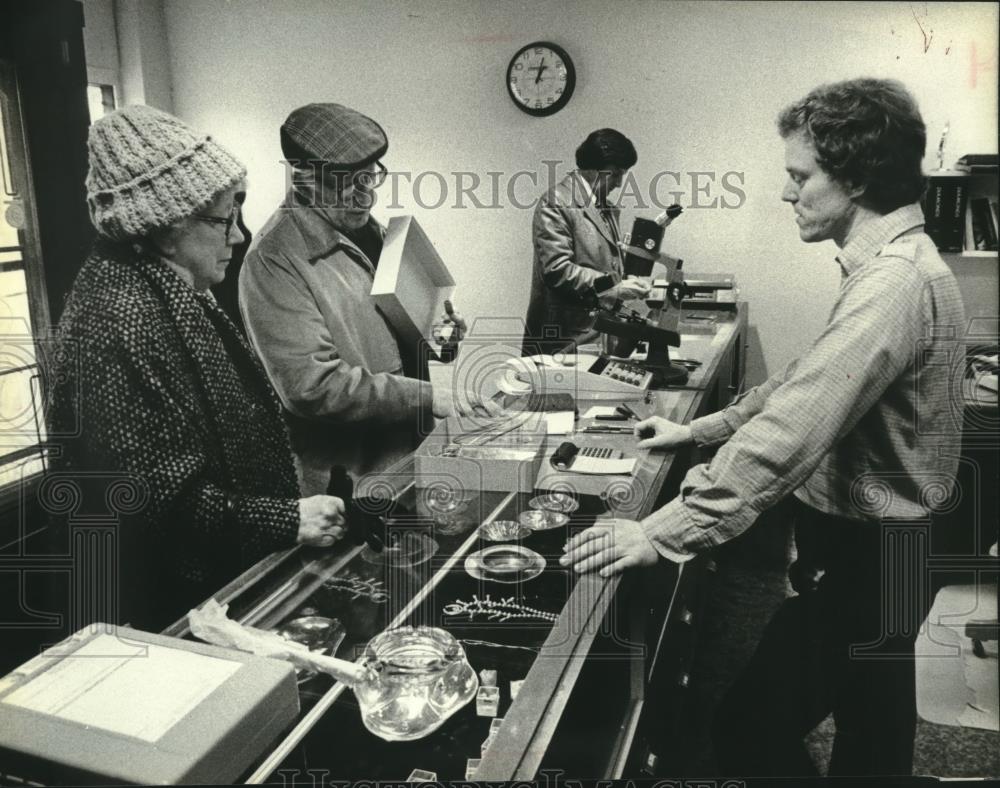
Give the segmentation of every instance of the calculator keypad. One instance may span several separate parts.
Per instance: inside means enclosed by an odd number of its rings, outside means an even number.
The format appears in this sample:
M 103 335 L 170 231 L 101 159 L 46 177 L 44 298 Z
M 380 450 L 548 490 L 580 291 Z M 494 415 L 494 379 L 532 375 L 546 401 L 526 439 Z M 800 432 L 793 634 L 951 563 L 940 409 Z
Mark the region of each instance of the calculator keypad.
M 640 387 L 644 384 L 647 374 L 647 370 L 637 365 L 630 364 L 617 361 L 612 361 L 602 370 L 600 374 L 606 377 Z

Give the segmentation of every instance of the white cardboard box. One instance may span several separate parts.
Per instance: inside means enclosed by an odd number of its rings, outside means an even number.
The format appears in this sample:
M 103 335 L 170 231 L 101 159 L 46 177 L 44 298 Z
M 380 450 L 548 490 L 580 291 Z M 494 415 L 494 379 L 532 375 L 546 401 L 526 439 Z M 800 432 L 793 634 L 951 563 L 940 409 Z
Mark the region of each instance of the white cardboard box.
M 440 422 L 431 434 L 426 437 L 414 454 L 416 489 L 449 488 L 458 494 L 469 494 L 484 491 L 507 491 L 532 492 L 545 447 L 545 423 L 539 419 L 525 420 L 515 429 L 507 430 L 508 425 L 477 432 L 470 430 L 460 417 L 453 416 Z M 454 455 L 449 455 L 448 448 L 455 449 Z
M 46 651 L 0 680 L 0 761 L 6 774 L 50 784 L 217 784 L 233 782 L 271 746 L 275 738 L 297 717 L 299 702 L 294 670 L 290 663 L 208 645 L 106 624 L 94 624 Z
M 377 305 L 385 314 L 404 341 L 414 348 L 422 339 L 437 353 L 438 346 L 433 337 L 433 328 L 445 311 L 444 302 L 452 297 L 455 289 L 455 281 L 431 242 L 414 217 L 409 215 L 390 218 L 371 293 Z

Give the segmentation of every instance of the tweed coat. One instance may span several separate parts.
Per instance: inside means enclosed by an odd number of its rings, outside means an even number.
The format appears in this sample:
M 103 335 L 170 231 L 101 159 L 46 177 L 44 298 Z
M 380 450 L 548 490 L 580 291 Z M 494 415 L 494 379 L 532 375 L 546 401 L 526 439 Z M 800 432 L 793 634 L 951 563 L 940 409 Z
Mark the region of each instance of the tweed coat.
M 590 313 L 598 304 L 610 308 L 617 299 L 612 295 L 598 296 L 594 290 L 594 281 L 609 273 L 617 284 L 623 275 L 620 248 L 593 201 L 593 195 L 575 170 L 549 189 L 539 200 L 533 216 L 532 235 L 534 252 L 532 282 L 526 324 L 525 353 L 537 352 L 538 344 L 531 341 L 556 333 L 561 341 L 541 344 L 541 349 L 548 351 L 572 341 L 583 342 L 596 338 Z M 619 220 L 619 209 L 609 208 L 616 226 Z
M 125 477 L 133 489 L 129 504 L 111 513 L 117 518 L 119 619 L 140 626 L 161 628 L 273 550 L 294 545 L 299 525 L 298 492 L 288 439 L 277 400 L 255 355 L 210 295 L 197 293 L 164 263 L 123 246 L 99 241 L 76 279 L 60 324 L 59 352 L 48 370 L 50 437 L 57 453 L 53 468 L 88 488 Z

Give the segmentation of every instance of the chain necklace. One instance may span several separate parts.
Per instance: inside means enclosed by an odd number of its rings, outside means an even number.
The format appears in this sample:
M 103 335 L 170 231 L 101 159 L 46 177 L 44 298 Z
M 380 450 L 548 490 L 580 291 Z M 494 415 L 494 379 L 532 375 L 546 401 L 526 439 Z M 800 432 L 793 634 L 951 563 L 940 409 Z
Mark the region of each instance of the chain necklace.
M 449 616 L 467 615 L 471 621 L 476 615 L 481 615 L 490 620 L 501 621 L 507 621 L 513 619 L 535 618 L 554 623 L 559 618 L 556 614 L 530 607 L 516 602 L 514 597 L 508 597 L 493 601 L 488 593 L 482 600 L 473 594 L 471 602 L 458 599 L 444 606 L 443 611 L 444 615 Z

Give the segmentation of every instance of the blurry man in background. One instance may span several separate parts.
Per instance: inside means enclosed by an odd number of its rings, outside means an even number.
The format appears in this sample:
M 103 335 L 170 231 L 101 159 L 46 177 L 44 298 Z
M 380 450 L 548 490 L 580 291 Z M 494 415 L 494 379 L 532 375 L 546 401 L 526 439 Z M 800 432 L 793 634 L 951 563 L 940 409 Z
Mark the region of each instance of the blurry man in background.
M 524 353 L 553 352 L 571 345 L 590 342 L 597 338 L 592 311 L 599 306 L 611 309 L 617 302 L 646 296 L 650 286 L 642 280 L 623 279 L 619 209 L 608 202 L 609 194 L 621 186 L 626 173 L 638 161 L 635 149 L 628 137 L 613 129 L 600 129 L 591 133 L 576 151 L 577 169 L 549 189 L 540 199 L 534 213 L 532 232 L 534 252 L 532 285 L 526 323 Z

